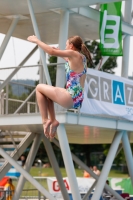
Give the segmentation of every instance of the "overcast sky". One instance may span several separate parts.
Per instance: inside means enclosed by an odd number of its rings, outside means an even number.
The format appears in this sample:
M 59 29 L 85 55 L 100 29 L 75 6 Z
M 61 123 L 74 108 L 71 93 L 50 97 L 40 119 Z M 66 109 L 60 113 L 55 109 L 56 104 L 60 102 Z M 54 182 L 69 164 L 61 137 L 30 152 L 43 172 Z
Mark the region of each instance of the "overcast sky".
M 35 44 L 31 43 L 27 41 L 22 40 L 15 38 L 12 37 L 9 42 L 7 47 L 0 61 L 0 68 L 6 67 L 10 67 L 19 65 L 22 60 L 27 56 L 30 51 L 34 48 Z M 39 78 L 37 74 L 38 70 L 38 67 L 34 68 L 25 68 L 20 70 L 13 78 L 16 79 L 27 79 L 38 80 L 38 78 Z M 129 62 L 129 71 L 128 75 L 131 76 L 133 75 L 133 37 L 131 37 L 130 49 Z M 34 54 L 25 64 L 26 65 L 36 65 L 39 60 L 39 50 L 37 50 Z M 0 70 L 0 79 L 4 79 L 14 70 L 7 69 L 9 70 Z M 119 76 L 121 75 L 121 63 L 122 57 L 119 57 L 118 60 L 118 66 L 115 71 L 115 74 Z M 0 46 L 5 36 L 6 35 L 1 34 L 0 35 Z

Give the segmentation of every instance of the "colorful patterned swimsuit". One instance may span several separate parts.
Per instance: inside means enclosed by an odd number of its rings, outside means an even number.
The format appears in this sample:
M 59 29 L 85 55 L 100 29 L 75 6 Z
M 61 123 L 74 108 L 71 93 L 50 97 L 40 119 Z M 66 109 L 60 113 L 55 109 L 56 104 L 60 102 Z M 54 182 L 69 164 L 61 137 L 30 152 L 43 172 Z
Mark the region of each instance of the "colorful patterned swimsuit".
M 73 100 L 73 108 L 76 108 L 81 107 L 84 96 L 83 91 L 84 89 L 81 87 L 80 82 L 80 77 L 84 74 L 86 74 L 87 70 L 87 65 L 86 58 L 87 57 L 83 56 L 83 61 L 84 69 L 81 73 L 77 73 L 70 69 L 70 67 L 68 61 L 67 61 L 65 65 L 66 77 L 67 82 L 66 85 L 66 89 L 69 93 L 71 96 Z

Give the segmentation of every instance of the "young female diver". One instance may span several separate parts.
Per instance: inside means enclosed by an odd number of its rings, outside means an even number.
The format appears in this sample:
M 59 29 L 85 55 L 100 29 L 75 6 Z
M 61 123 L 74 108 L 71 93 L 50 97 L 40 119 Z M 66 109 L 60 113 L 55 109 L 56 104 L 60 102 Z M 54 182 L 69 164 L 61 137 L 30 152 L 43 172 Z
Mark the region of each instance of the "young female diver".
M 81 107 L 84 96 L 83 95 L 84 82 L 86 77 L 87 65 L 87 59 L 91 64 L 92 62 L 91 56 L 89 51 L 83 43 L 82 39 L 78 36 L 74 36 L 70 38 L 66 41 L 66 48 L 65 50 L 61 50 L 54 48 L 53 48 L 39 40 L 36 36 L 28 36 L 27 40 L 31 42 L 35 43 L 47 53 L 50 55 L 52 55 L 65 58 L 66 62 L 65 66 L 66 76 L 66 89 L 63 88 L 50 86 L 51 85 L 41 84 L 37 85 L 36 90 L 37 101 L 42 118 L 43 127 L 44 129 L 44 133 L 47 138 L 54 138 L 56 133 L 57 128 L 59 124 L 59 122 L 55 119 L 55 115 L 54 106 L 53 102 L 55 102 L 63 107 L 68 108 L 76 108 Z M 49 114 L 49 119 L 48 117 Z

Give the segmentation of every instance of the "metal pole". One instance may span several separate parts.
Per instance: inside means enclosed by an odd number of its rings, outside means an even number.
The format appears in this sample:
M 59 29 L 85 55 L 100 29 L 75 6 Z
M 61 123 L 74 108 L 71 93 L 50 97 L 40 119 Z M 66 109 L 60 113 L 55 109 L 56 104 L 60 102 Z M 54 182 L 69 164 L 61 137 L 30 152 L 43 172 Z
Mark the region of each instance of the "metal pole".
M 129 140 L 127 131 L 124 131 L 122 139 L 122 142 L 125 155 L 126 160 L 128 167 L 129 172 L 132 182 L 133 185 L 133 157 L 131 148 Z
M 30 14 L 34 30 L 35 34 L 39 40 L 41 40 L 39 32 L 37 25 L 36 19 L 34 13 L 32 4 L 30 0 L 27 0 Z M 51 85 L 51 81 L 48 70 L 46 63 L 46 56 L 43 50 L 39 47 L 39 49 L 40 53 L 43 66 L 46 78 L 47 84 Z
M 49 199 L 52 200 L 56 200 L 48 191 L 33 178 L 30 174 L 26 171 L 13 159 L 1 148 L 0 149 L 0 153 L 2 156 L 4 158 L 9 161 L 10 164 L 16 168 L 16 170 L 18 170 L 29 182 L 33 185 L 45 196 Z
M 98 181 L 95 181 L 89 190 L 85 195 L 83 198 L 83 200 L 88 200 L 89 195 L 90 195 L 92 190 L 94 190 L 92 189 L 96 187 L 95 186 L 97 182 Z
M 130 48 L 130 35 L 126 35 L 123 41 L 123 52 L 122 63 L 122 67 L 121 76 L 127 78 L 128 78 L 129 61 L 130 50 L 129 46 Z M 129 23 L 130 25 L 131 23 L 132 17 L 131 12 L 132 14 L 132 0 L 127 0 L 129 1 L 125 1 L 125 9 L 124 18 L 125 22 Z
M 58 134 L 59 141 L 61 149 L 61 150 L 63 157 L 67 173 L 71 189 L 73 198 L 73 200 L 81 200 L 81 198 L 79 192 L 76 176 L 73 163 L 71 155 L 69 146 L 68 141 L 66 134 L 65 128 L 63 124 L 60 124 L 58 128 L 57 134 Z
M 1 93 L 1 114 L 4 115 L 4 89 Z
M 6 35 L 0 48 L 0 59 L 1 59 L 7 45 L 9 41 L 10 37 L 11 37 L 14 30 L 15 29 L 18 22 L 20 18 L 19 16 L 15 16 L 15 17 L 12 22 L 8 31 Z
M 39 190 L 38 193 L 38 200 L 41 200 L 41 194 Z
M 40 144 L 42 138 L 42 134 L 36 134 L 36 136 L 33 143 L 27 158 L 26 163 L 24 167 L 24 171 L 25 169 L 28 173 L 32 165 L 34 160 Z M 22 174 L 19 179 L 19 181 L 17 185 L 13 199 L 14 200 L 19 199 L 23 188 L 26 180 Z
M 120 144 L 116 153 L 115 158 L 116 158 L 118 154 L 119 154 L 122 149 L 122 144 Z
M 6 114 L 8 114 L 8 83 L 6 86 Z
M 41 65 L 39 68 L 39 77 L 40 75 L 39 83 L 44 83 L 45 84 L 46 83 L 46 79 L 43 68 L 42 61 L 40 58 L 39 64 Z M 48 65 L 47 64 L 47 66 L 48 66 Z
M 123 133 L 121 130 L 120 132 L 116 132 L 115 136 L 110 148 L 108 155 L 106 159 L 103 167 L 100 176 L 96 185 L 96 189 L 93 195 L 92 200 L 94 200 L 99 199 L 102 193 L 103 189 L 105 185 L 106 180 L 112 164 L 117 150 L 118 148 L 118 146 L 122 137 Z
M 52 166 L 58 181 L 62 194 L 62 195 L 65 200 L 69 200 L 69 197 L 65 187 L 63 179 L 58 165 L 53 149 L 48 139 L 43 135 L 43 142 L 47 152 L 47 154 L 50 160 L 50 162 Z
M 99 178 L 99 176 L 98 176 L 87 166 L 76 156 L 72 153 L 71 152 L 72 158 L 74 161 L 76 163 L 80 166 L 91 175 L 94 179 L 98 180 Z M 119 200 L 123 200 L 123 198 L 114 190 L 107 184 L 105 182 L 105 188 L 113 195 Z M 59 142 L 55 139 L 53 139 L 54 144 L 55 144 L 60 148 Z
M 69 20 L 69 10 L 62 10 L 60 13 L 60 22 L 59 39 L 59 48 L 61 49 L 65 49 L 67 38 L 68 40 L 68 36 Z M 65 69 L 64 64 L 60 64 L 60 63 L 64 63 L 64 59 L 60 57 L 58 57 L 57 63 L 59 63 L 59 65 L 57 65 L 56 80 L 56 86 L 58 87 L 62 87 L 62 89 L 65 85 Z M 60 110 L 64 110 L 63 109 L 60 105 L 56 104 L 55 105 L 55 110 L 62 111 Z
M 61 49 L 65 49 L 67 38 L 68 40 L 68 36 L 69 20 L 69 10 L 62 10 L 60 16 L 60 24 L 59 39 L 59 48 Z M 56 86 L 59 87 L 64 87 L 65 83 L 65 69 L 64 64 L 62 65 L 57 65 L 56 83 Z M 59 63 L 63 63 L 64 61 L 63 59 L 59 57 L 57 62 Z
M 0 115 L 4 114 L 2 113 L 3 111 L 2 112 L 3 108 L 3 94 L 4 90 L 0 91 Z
M 35 46 L 35 47 L 26 57 L 18 66 L 19 67 L 16 67 L 13 71 L 5 80 L 0 86 L 0 91 L 4 88 L 14 75 L 20 70 L 22 65 L 24 65 L 24 64 L 31 56 L 38 48 L 38 46 Z

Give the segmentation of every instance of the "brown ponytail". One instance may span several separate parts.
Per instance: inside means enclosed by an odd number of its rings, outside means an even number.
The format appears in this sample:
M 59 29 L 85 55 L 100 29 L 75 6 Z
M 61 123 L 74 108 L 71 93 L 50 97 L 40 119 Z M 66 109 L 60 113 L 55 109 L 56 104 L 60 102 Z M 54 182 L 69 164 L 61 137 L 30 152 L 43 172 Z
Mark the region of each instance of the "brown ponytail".
M 93 66 L 94 66 L 94 64 L 92 60 L 90 52 L 87 47 L 86 47 L 84 43 L 82 43 L 81 52 L 82 53 L 85 55 L 89 63 Z
M 94 66 L 91 56 L 90 52 L 85 45 L 82 40 L 79 36 L 74 36 L 72 37 L 71 37 L 68 39 L 70 44 L 71 43 L 72 43 L 76 49 L 80 52 L 85 55 L 88 62 L 89 64 L 90 62 L 90 65 Z

